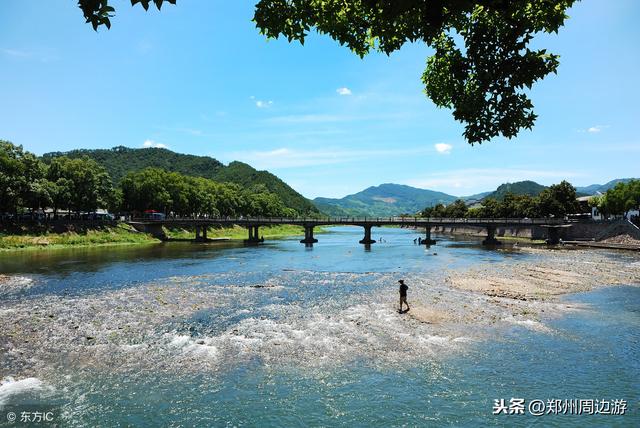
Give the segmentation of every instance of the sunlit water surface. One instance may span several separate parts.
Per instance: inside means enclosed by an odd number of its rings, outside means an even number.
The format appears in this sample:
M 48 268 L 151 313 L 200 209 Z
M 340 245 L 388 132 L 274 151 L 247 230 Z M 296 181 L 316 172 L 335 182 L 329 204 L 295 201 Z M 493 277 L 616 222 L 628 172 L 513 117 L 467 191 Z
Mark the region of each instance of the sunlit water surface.
M 340 227 L 316 236 L 321 242 L 308 249 L 296 239 L 273 240 L 255 248 L 236 244 L 197 245 L 180 243 L 149 246 L 0 254 L 0 272 L 29 279 L 29 285 L 3 292 L 2 301 L 32 301 L 34 305 L 48 298 L 72 299 L 104 296 L 154 284 L 186 284 L 205 293 L 220 304 L 208 305 L 184 316 L 149 325 L 150 349 L 132 369 L 117 367 L 86 370 L 69 363 L 30 387 L 8 389 L 9 368 L 1 367 L 5 393 L 0 386 L 0 418 L 9 410 L 41 406 L 55 409 L 57 420 L 66 426 L 392 426 L 396 425 L 451 426 L 517 425 L 564 426 L 640 426 L 640 287 L 607 287 L 565 297 L 565 301 L 586 304 L 588 309 L 545 321 L 549 331 L 537 331 L 514 325 L 491 336 L 472 334 L 473 326 L 437 332 L 430 327 L 405 322 L 393 309 L 397 299 L 397 279 L 404 278 L 411 284 L 431 284 L 435 291 L 457 295 L 438 282 L 446 269 L 464 269 L 479 263 L 499 263 L 511 260 L 534 260 L 542 255 L 503 249 L 484 249 L 477 240 L 443 238 L 430 249 L 412 244 L 417 232 L 400 229 L 376 229 L 374 239 L 382 240 L 367 249 L 357 243 L 362 232 L 359 228 Z M 551 399 L 625 399 L 630 404 L 626 416 L 546 416 L 492 415 L 495 398 Z M 163 355 L 152 349 L 186 352 L 202 339 L 206 353 L 171 366 L 158 364 Z M 460 294 L 471 306 L 482 301 Z M 413 286 L 409 298 L 419 298 Z

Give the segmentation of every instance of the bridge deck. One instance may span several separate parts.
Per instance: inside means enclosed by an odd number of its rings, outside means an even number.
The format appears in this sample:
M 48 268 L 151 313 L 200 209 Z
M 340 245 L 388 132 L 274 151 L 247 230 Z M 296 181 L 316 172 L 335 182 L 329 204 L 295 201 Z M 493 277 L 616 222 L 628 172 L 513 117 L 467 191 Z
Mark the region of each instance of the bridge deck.
M 354 217 L 300 218 L 268 217 L 241 217 L 233 218 L 225 217 L 223 218 L 184 218 L 146 219 L 140 218 L 134 219 L 129 223 L 142 224 L 149 224 L 185 226 L 230 225 L 253 226 L 280 225 L 298 225 L 308 227 L 334 225 L 379 226 L 389 225 L 415 227 L 451 226 L 502 227 L 520 227 L 561 225 L 569 223 L 565 220 L 557 218 L 541 218 L 525 219 L 503 218 L 482 219 L 470 218 L 433 218 L 399 217 L 384 218 L 380 217 L 368 217 L 358 218 Z

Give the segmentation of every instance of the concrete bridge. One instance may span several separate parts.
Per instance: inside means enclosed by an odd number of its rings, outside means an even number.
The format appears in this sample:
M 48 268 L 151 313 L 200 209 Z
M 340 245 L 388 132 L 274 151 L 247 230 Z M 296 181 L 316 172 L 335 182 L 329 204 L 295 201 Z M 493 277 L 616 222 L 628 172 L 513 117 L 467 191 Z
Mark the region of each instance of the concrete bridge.
M 348 225 L 364 227 L 364 236 L 359 242 L 366 245 L 370 245 L 376 242 L 371 236 L 372 227 L 379 227 L 387 225 L 425 229 L 425 238 L 420 240 L 422 244 L 431 245 L 436 243 L 431 237 L 431 229 L 435 226 L 469 226 L 485 228 L 488 233 L 482 243 L 486 245 L 496 245 L 500 244 L 495 235 L 497 227 L 529 228 L 535 226 L 547 228 L 548 232 L 549 243 L 554 244 L 559 242 L 561 228 L 572 226 L 569 222 L 563 219 L 549 218 L 520 219 L 506 218 L 493 219 L 475 218 L 435 218 L 401 217 L 380 218 L 372 217 L 356 218 L 352 217 L 300 218 L 266 217 L 240 217 L 234 218 L 225 217 L 221 218 L 169 218 L 160 220 L 144 219 L 134 219 L 128 223 L 132 226 L 161 238 L 167 239 L 162 227 L 174 227 L 193 228 L 195 232 L 195 241 L 207 241 L 207 228 L 213 226 L 230 226 L 237 225 L 246 227 L 248 231 L 247 243 L 258 243 L 263 242 L 258 229 L 263 226 L 278 225 L 297 225 L 303 227 L 305 232 L 305 238 L 299 242 L 306 244 L 312 244 L 319 241 L 313 235 L 314 228 L 320 226 Z

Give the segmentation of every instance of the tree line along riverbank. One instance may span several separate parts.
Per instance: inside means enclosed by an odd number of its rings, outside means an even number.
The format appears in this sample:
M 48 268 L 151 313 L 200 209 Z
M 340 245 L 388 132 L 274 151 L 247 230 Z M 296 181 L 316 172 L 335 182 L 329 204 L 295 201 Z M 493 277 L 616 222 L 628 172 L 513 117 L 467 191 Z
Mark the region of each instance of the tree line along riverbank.
M 151 210 L 182 217 L 253 216 L 294 217 L 298 215 L 317 214 L 317 210 L 296 209 L 290 204 L 285 203 L 281 194 L 269 190 L 266 184 L 249 180 L 243 185 L 230 181 L 218 181 L 207 178 L 179 173 L 156 167 L 149 167 L 129 172 L 117 181 L 112 178 L 104 166 L 87 156 L 76 158 L 64 156 L 41 158 L 7 141 L 0 140 L 0 220 L 18 220 L 24 217 L 58 218 L 62 215 L 77 218 L 90 215 L 100 209 L 106 209 L 110 212 L 135 215 Z
M 101 225 L 91 224 L 92 225 L 71 224 L 52 226 L 35 225 L 27 226 L 23 225 L 10 227 L 0 225 L 0 251 L 36 250 L 95 246 L 155 244 L 162 242 L 149 234 L 140 232 L 125 223 L 106 223 Z M 303 227 L 288 225 L 278 225 L 276 226 L 266 226 L 260 229 L 261 235 L 267 238 L 273 238 L 304 235 Z M 239 226 L 231 227 L 209 227 L 208 232 L 208 238 L 227 238 L 231 240 L 242 240 L 247 238 L 247 229 Z M 194 230 L 182 229 L 165 229 L 168 238 L 178 240 L 193 239 L 195 235 Z

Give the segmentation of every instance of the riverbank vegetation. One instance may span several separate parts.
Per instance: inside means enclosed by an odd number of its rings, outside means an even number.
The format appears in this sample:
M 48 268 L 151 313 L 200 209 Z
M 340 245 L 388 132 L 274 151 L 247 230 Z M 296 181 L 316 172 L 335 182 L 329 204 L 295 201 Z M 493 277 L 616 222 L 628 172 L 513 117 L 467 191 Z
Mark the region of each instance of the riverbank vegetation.
M 82 227 L 70 227 L 65 231 L 43 228 L 24 227 L 19 230 L 3 230 L 0 234 L 0 250 L 43 249 L 112 245 L 141 244 L 150 244 L 161 242 L 148 234 L 138 232 L 126 225 L 115 225 L 95 226 L 90 228 Z
M 260 227 L 259 232 L 260 237 L 270 238 L 296 236 L 304 236 L 304 228 L 300 226 L 288 225 L 275 225 L 273 226 L 266 226 Z M 247 228 L 236 225 L 235 226 L 218 228 L 210 227 L 207 231 L 207 237 L 211 239 L 220 238 L 228 238 L 234 240 L 242 240 L 247 239 L 248 235 Z M 165 229 L 166 235 L 171 239 L 193 239 L 195 235 L 194 230 L 182 229 Z M 322 233 L 322 228 L 316 228 L 313 233 Z
M 115 202 L 115 194 L 110 178 L 104 169 L 91 159 L 78 159 L 58 158 L 47 165 L 33 154 L 23 150 L 21 146 L 15 146 L 9 142 L 0 140 L 0 213 L 6 218 L 11 214 L 15 215 L 26 210 L 33 211 L 51 207 L 56 214 L 58 209 L 80 212 L 93 211 L 100 207 L 113 206 Z
M 112 212 L 139 215 L 146 210 L 154 210 L 170 215 L 194 217 L 239 216 L 265 216 L 294 217 L 299 214 L 295 209 L 287 206 L 277 194 L 270 191 L 265 184 L 243 185 L 227 182 L 218 182 L 207 178 L 190 176 L 153 167 L 127 173 L 118 183 L 113 183 L 106 169 L 96 161 L 86 156 L 74 159 L 64 156 L 48 157 L 47 162 L 9 142 L 0 140 L 0 214 L 6 220 L 15 219 L 21 213 L 38 213 L 41 217 L 48 208 L 50 216 L 57 217 L 60 210 L 80 218 L 81 213 L 91 213 L 102 207 Z
M 440 204 L 424 209 L 420 214 L 425 217 L 446 218 L 525 218 L 548 217 L 562 217 L 568 214 L 578 213 L 580 208 L 576 199 L 576 189 L 565 180 L 542 190 L 537 196 L 524 194 L 518 195 L 511 193 L 507 193 L 500 199 L 490 197 L 483 200 L 480 206 L 467 207 L 464 201 L 458 200 L 447 206 Z
M 138 216 L 149 210 L 182 217 L 238 217 L 242 216 L 297 217 L 300 213 L 286 204 L 263 183 L 242 185 L 230 182 L 220 182 L 206 178 L 186 175 L 154 167 L 128 172 L 115 184 L 104 166 L 88 156 L 77 157 L 51 156 L 42 159 L 14 144 L 0 140 L 0 249 L 43 248 L 115 244 L 132 244 L 160 242 L 153 237 L 136 231 L 123 224 L 78 221 L 82 219 L 94 219 L 93 213 L 100 209 L 131 216 Z M 264 237 L 303 235 L 302 228 L 293 226 L 280 226 L 260 229 Z M 235 239 L 246 239 L 246 230 L 239 227 L 211 229 L 208 236 Z M 193 239 L 194 231 L 169 231 L 170 237 Z M 52 219 L 62 220 L 55 223 Z
M 270 192 L 262 184 L 245 188 L 233 183 L 220 183 L 200 177 L 192 177 L 156 168 L 147 168 L 141 171 L 129 173 L 121 181 L 119 189 L 120 207 L 127 212 L 142 212 L 148 210 L 158 210 L 165 213 L 185 217 L 206 216 L 210 217 L 227 216 L 259 216 L 296 217 L 298 212 L 285 206 L 278 196 Z
M 250 188 L 254 186 L 264 186 L 269 192 L 277 195 L 287 208 L 291 208 L 302 215 L 312 215 L 319 212 L 314 204 L 296 191 L 275 175 L 267 171 L 259 171 L 246 163 L 235 161 L 225 165 L 216 159 L 208 156 L 199 156 L 174 152 L 168 149 L 159 147 L 135 148 L 119 146 L 109 149 L 81 149 L 64 152 L 55 152 L 45 153 L 41 159 L 48 164 L 55 158 L 64 157 L 72 159 L 76 159 L 88 157 L 104 167 L 116 186 L 127 174 L 150 168 L 156 168 L 169 172 L 174 172 L 191 177 L 200 177 L 220 183 L 232 183 L 245 188 Z
M 640 207 L 640 180 L 631 180 L 626 183 L 622 182 L 618 183 L 611 189 L 602 195 L 597 195 L 591 198 L 589 202 L 591 206 L 597 207 L 601 214 L 606 215 L 622 215 L 628 211 Z
M 119 223 L 115 225 L 97 225 L 81 226 L 73 224 L 51 226 L 41 225 L 35 225 L 6 228 L 0 228 L 0 251 L 36 249 L 51 249 L 75 247 L 138 244 L 156 244 L 162 241 L 149 234 L 140 232 L 125 223 Z M 259 231 L 261 237 L 268 238 L 278 238 L 304 235 L 304 230 L 301 226 L 286 225 L 262 226 Z M 222 238 L 227 238 L 231 240 L 242 240 L 247 239 L 248 235 L 247 229 L 238 225 L 230 227 L 208 227 L 207 235 L 209 239 Z M 168 239 L 185 240 L 193 240 L 196 232 L 192 229 L 164 229 Z M 323 233 L 322 228 L 316 228 L 315 233 Z

